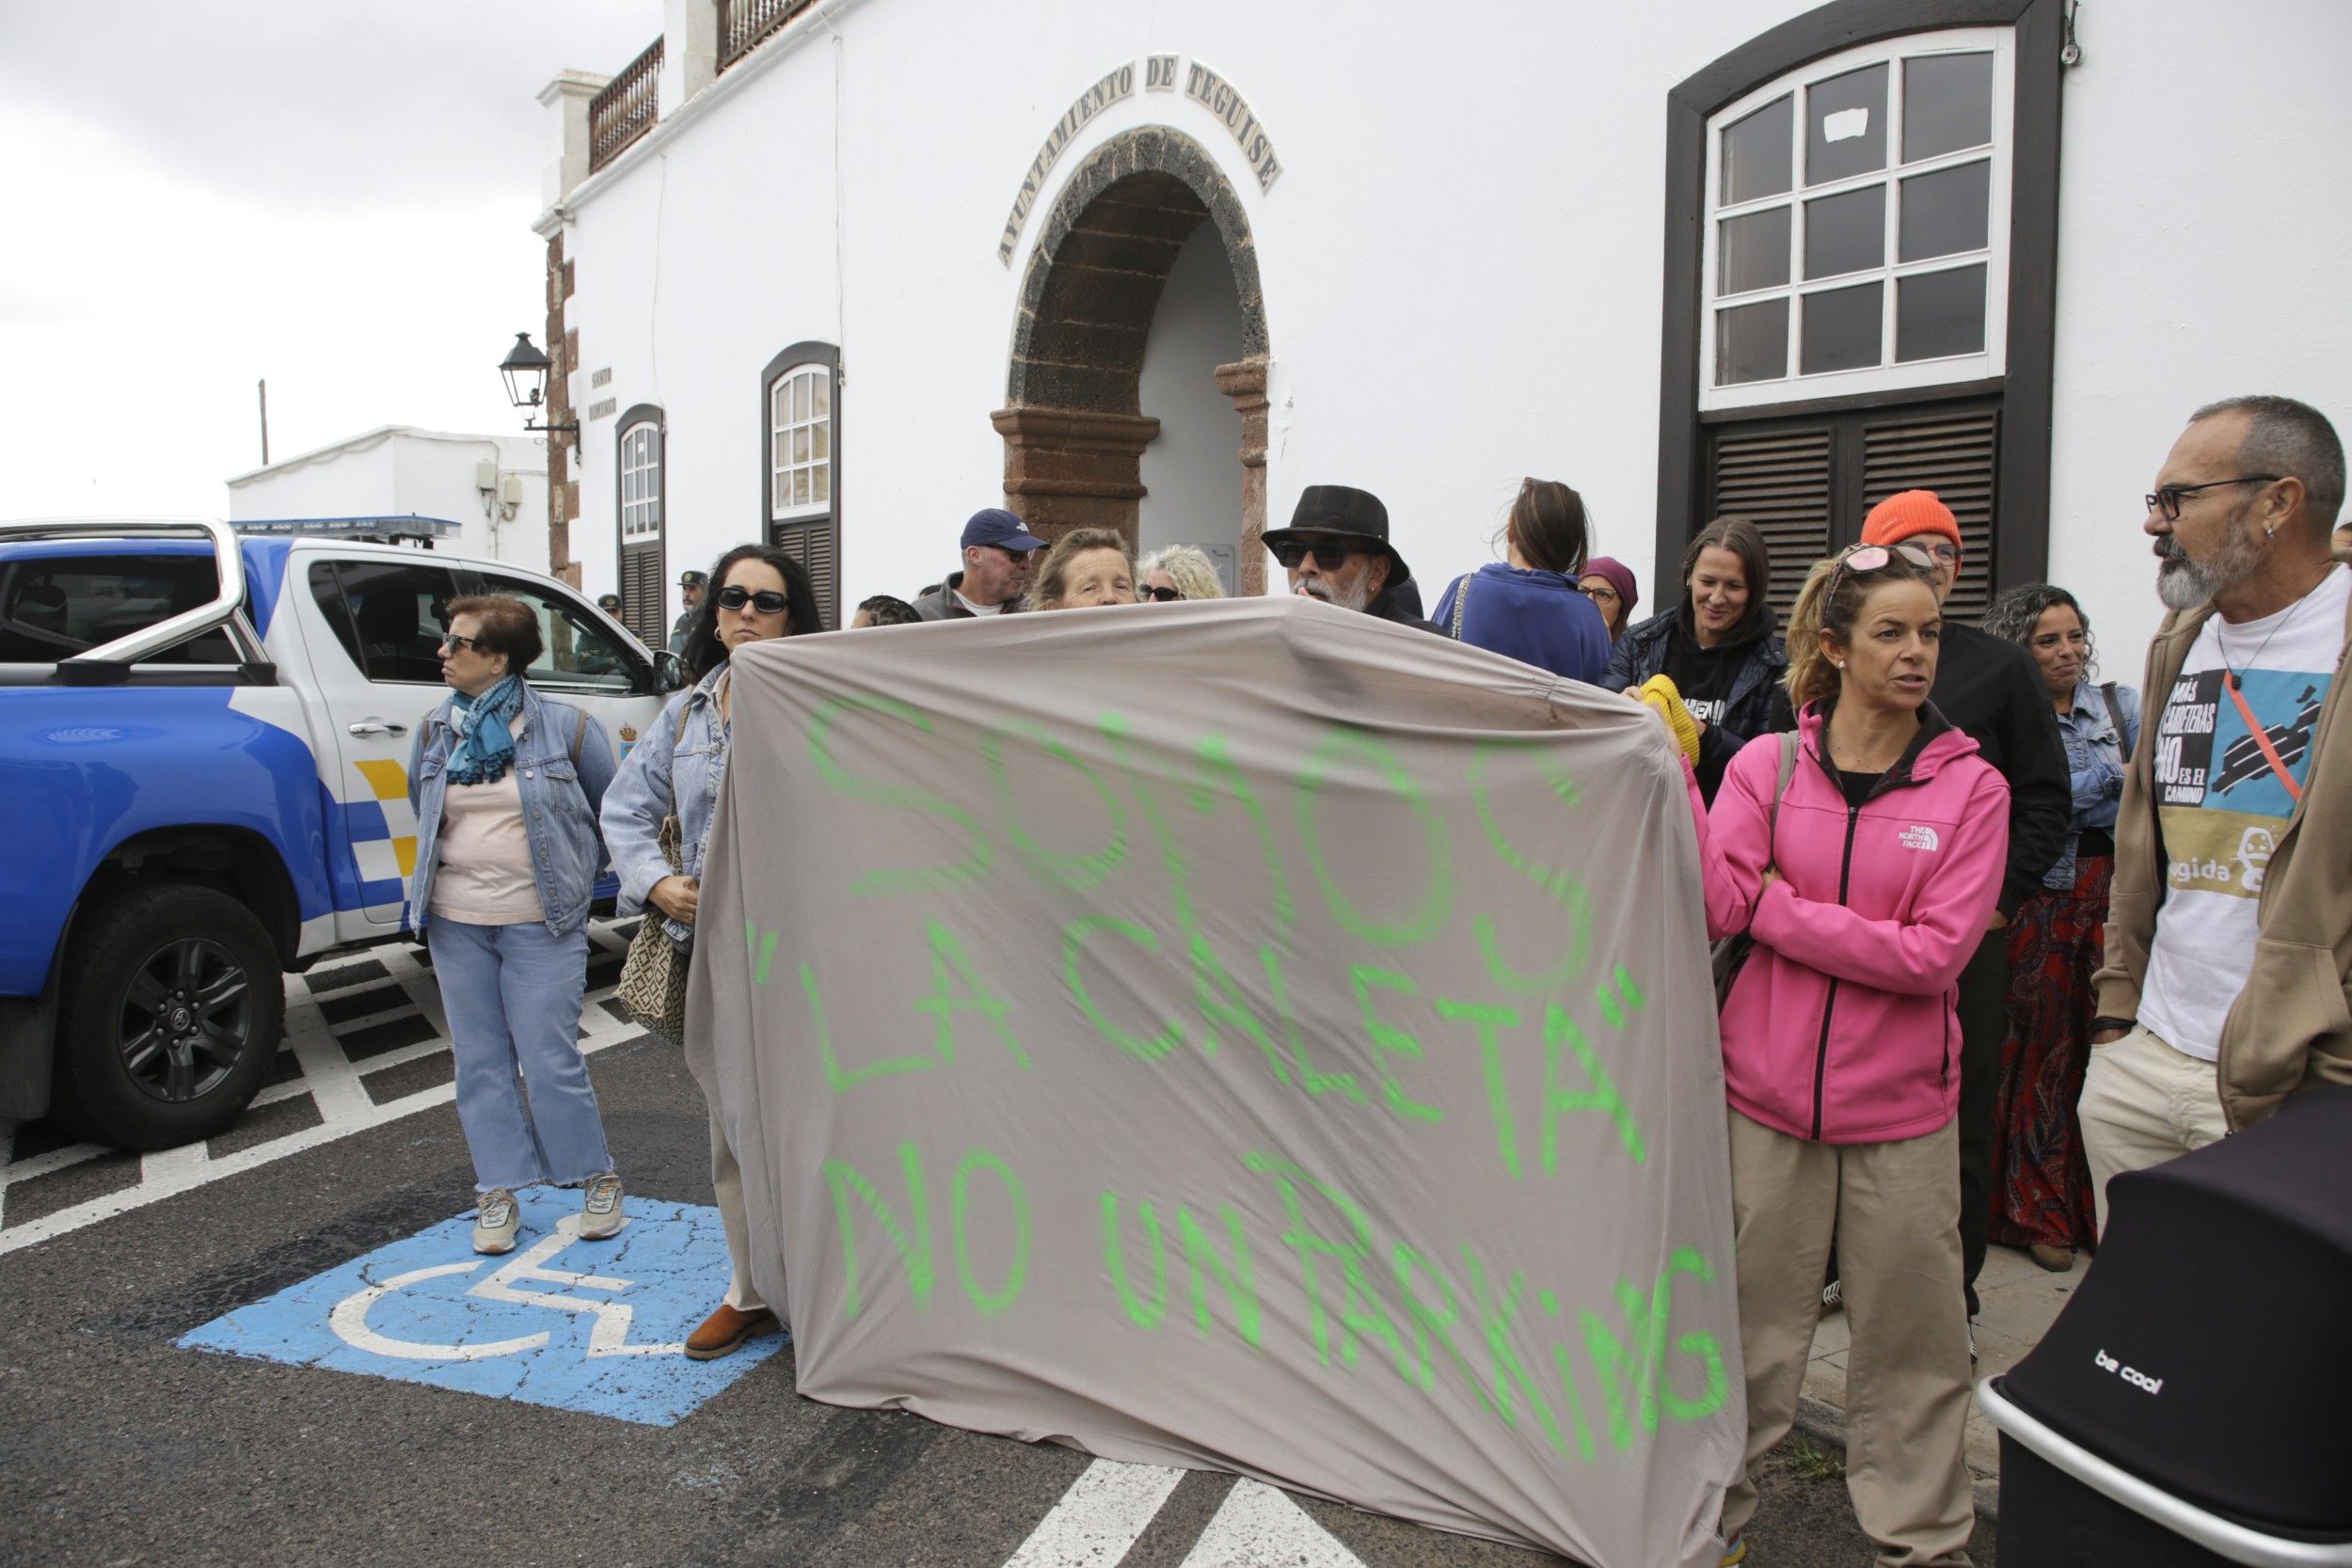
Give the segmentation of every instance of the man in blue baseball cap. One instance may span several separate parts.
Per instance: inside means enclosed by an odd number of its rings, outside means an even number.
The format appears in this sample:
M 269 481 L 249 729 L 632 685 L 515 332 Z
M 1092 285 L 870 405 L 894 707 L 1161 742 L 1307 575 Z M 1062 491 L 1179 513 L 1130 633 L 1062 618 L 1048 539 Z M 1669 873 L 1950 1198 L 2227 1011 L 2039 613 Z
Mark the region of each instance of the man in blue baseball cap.
M 1017 610 L 1036 554 L 1048 542 L 1029 532 L 1016 515 L 1000 507 L 977 511 L 965 525 L 961 537 L 963 570 L 947 578 L 943 585 L 916 599 L 914 608 L 922 620 L 930 621 L 990 615 Z

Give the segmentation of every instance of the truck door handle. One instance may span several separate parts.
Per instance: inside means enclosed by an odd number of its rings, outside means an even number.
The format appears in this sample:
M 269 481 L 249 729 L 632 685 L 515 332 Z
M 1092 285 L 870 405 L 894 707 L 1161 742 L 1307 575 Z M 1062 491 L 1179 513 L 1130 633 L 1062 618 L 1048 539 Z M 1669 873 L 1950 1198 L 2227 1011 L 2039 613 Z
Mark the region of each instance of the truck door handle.
M 348 733 L 355 736 L 365 736 L 388 735 L 397 736 L 405 734 L 407 727 L 404 724 L 371 719 L 351 724 L 348 728 Z

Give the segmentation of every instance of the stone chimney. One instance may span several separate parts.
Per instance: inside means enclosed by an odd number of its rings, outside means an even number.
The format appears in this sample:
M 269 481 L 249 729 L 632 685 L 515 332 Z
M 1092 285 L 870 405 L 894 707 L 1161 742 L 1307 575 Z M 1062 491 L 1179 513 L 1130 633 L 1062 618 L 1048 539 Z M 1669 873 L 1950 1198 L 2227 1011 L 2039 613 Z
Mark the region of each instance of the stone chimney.
M 580 71 L 564 71 L 538 93 L 538 102 L 551 111 L 553 155 L 543 182 L 543 204 L 552 209 L 587 178 L 590 162 L 590 102 L 612 78 Z
M 664 0 L 663 60 L 658 87 L 658 115 L 664 119 L 714 81 L 717 73 L 719 0 Z

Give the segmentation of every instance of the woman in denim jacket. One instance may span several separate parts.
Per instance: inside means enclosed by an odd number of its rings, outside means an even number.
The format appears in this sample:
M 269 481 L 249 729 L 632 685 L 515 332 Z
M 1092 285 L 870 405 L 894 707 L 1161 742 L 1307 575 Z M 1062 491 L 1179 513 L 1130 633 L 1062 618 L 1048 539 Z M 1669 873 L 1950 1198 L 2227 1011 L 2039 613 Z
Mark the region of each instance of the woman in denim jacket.
M 2101 968 L 2115 852 L 2113 836 L 2125 767 L 2139 734 L 2139 702 L 2131 687 L 2094 685 L 2095 655 L 2087 622 L 2074 595 L 2051 584 L 2029 584 L 2007 592 L 1988 610 L 1983 629 L 2025 645 L 2042 672 L 2067 754 L 2074 800 L 2064 848 L 2038 893 L 2022 903 L 2010 929 L 2009 1029 L 1996 1089 L 1990 1240 L 2025 1248 L 2042 1268 L 2064 1273 L 2095 1239 L 2093 1192 L 2076 1112 L 2089 1058 L 2090 1024 L 2096 1010 L 2091 977 Z
M 675 698 L 632 749 L 605 801 L 601 821 L 620 883 L 619 912 L 660 920 L 671 940 L 685 949 L 694 942 L 700 876 L 730 747 L 730 654 L 749 642 L 822 629 L 809 577 L 800 563 L 771 545 L 745 545 L 723 554 L 710 574 L 712 588 L 695 609 L 681 657 L 693 685 Z M 730 1285 L 723 1303 L 686 1340 L 687 1356 L 704 1360 L 729 1354 L 754 1336 L 778 1331 L 779 1318 L 758 1294 L 748 1275 L 747 1230 L 739 1167 L 715 1106 L 709 1112 L 713 1184 L 733 1265 Z M 674 812 L 678 820 L 681 865 L 672 866 L 658 844 L 661 823 Z
M 587 908 L 603 861 L 596 816 L 615 766 L 605 730 L 582 709 L 540 698 L 521 677 L 544 650 L 537 614 L 513 596 L 481 595 L 453 600 L 440 653 L 444 677 L 456 692 L 423 721 L 411 752 L 408 785 L 419 834 L 407 920 L 425 938 L 441 992 L 455 1056 L 457 1107 L 476 1169 L 479 1200 L 472 1244 L 483 1254 L 512 1251 L 519 1226 L 514 1189 L 539 1182 L 585 1187 L 580 1236 L 603 1240 L 622 1227 L 622 1189 L 607 1148 L 596 1095 L 576 1038 L 585 991 Z M 527 1108 L 516 1086 L 518 1069 L 530 1095 Z

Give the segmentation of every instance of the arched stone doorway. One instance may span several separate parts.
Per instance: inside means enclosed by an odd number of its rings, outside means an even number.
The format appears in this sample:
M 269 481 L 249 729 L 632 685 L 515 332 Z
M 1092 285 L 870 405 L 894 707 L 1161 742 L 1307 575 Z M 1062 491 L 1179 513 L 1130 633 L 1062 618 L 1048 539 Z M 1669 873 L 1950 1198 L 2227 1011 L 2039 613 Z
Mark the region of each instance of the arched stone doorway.
M 1179 255 L 1207 222 L 1223 245 L 1238 310 L 1240 357 L 1214 368 L 1215 386 L 1240 416 L 1238 587 L 1245 594 L 1263 593 L 1268 340 L 1253 243 L 1238 197 L 1204 149 L 1178 131 L 1152 126 L 1124 133 L 1100 148 L 1073 173 L 1045 221 L 1024 278 L 1008 383 L 1008 405 L 991 417 L 1006 443 L 1006 503 L 1046 537 L 1074 527 L 1113 527 L 1136 542 L 1144 493 L 1141 458 L 1162 424 L 1140 405 L 1144 363 L 1154 317 Z

